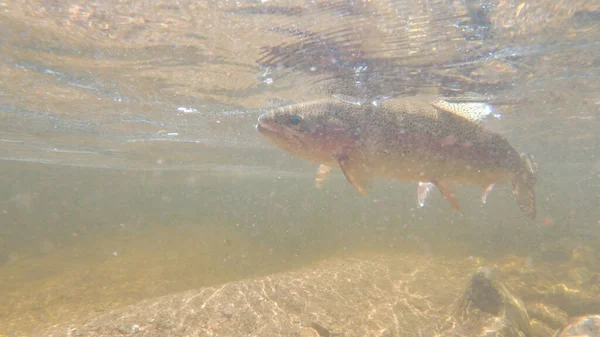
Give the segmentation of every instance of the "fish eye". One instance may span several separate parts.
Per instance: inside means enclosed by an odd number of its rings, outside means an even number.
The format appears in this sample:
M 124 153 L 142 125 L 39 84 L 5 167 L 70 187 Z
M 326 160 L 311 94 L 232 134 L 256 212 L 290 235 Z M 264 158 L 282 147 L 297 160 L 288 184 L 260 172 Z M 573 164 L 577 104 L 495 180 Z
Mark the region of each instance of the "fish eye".
M 301 122 L 302 118 L 303 117 L 296 115 L 294 115 L 290 117 L 290 124 L 293 125 L 297 125 Z

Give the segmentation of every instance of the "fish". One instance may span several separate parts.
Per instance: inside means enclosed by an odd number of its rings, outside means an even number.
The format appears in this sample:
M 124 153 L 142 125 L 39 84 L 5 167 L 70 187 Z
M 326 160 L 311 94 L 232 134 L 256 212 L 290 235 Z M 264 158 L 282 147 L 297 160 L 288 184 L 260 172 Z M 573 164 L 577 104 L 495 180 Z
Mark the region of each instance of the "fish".
M 315 181 L 316 187 L 322 187 L 332 168 L 339 168 L 352 186 L 362 195 L 369 194 L 375 178 L 417 183 L 417 204 L 424 208 L 428 195 L 436 187 L 454 209 L 462 214 L 455 192 L 455 186 L 466 185 L 480 186 L 483 190 L 481 200 L 484 205 L 489 194 L 497 184 L 511 183 L 518 206 L 531 220 L 536 217 L 535 192 L 537 165 L 531 155 L 519 153 L 504 137 L 485 128 L 484 121 L 494 112 L 488 103 L 468 102 L 453 102 L 439 97 L 415 96 L 396 98 L 387 98 L 370 102 L 340 95 L 326 98 L 293 104 L 273 109 L 259 116 L 256 129 L 278 148 L 298 158 L 319 164 Z

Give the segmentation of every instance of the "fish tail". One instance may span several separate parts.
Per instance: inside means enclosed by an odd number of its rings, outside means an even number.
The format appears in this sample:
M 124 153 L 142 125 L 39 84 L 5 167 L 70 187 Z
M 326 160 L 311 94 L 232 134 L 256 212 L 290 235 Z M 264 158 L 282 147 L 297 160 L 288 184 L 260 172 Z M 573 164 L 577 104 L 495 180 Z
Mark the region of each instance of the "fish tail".
M 522 168 L 511 181 L 513 186 L 513 192 L 520 208 L 530 219 L 535 219 L 536 213 L 534 186 L 537 180 L 537 165 L 532 156 L 528 154 L 521 154 Z

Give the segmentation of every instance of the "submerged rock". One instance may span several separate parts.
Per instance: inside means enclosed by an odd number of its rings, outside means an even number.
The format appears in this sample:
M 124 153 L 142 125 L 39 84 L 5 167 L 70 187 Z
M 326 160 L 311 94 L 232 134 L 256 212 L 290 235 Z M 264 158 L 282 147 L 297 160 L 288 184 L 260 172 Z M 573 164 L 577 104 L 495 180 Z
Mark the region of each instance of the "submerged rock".
M 496 280 L 491 269 L 485 267 L 479 269 L 474 273 L 466 290 L 459 300 L 454 314 L 452 327 L 440 335 L 445 337 L 456 336 L 484 336 L 489 337 L 493 336 L 502 337 L 532 336 L 529 316 L 522 301 L 517 297 L 504 285 Z
M 297 336 L 407 336 L 434 335 L 440 320 L 462 291 L 469 271 L 474 265 L 457 266 L 457 262 L 447 263 L 438 258 L 415 256 L 404 256 L 396 259 L 372 259 L 366 260 L 350 259 L 326 261 L 314 267 L 175 294 L 152 299 L 93 318 L 84 323 L 52 328 L 38 336 L 106 336 L 110 335 L 129 336 Z
M 527 310 L 529 314 L 532 319 L 536 319 L 545 323 L 551 328 L 555 330 L 561 327 L 566 325 L 568 322 L 568 316 L 566 312 L 555 306 L 542 303 L 532 303 L 527 305 Z
M 575 318 L 572 323 L 557 331 L 554 337 L 595 337 L 600 336 L 600 315 L 591 315 Z

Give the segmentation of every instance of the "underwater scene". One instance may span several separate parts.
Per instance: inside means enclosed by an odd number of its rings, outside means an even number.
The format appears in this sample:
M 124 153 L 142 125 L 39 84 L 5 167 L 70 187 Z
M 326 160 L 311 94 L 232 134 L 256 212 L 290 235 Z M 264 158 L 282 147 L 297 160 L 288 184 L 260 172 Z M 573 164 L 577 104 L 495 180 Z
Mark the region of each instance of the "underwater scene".
M 198 1 L 186 0 L 0 0 L 0 336 L 188 336 L 211 337 L 259 336 L 334 337 L 600 337 L 600 1 L 594 0 L 354 0 L 309 1 L 299 0 Z

